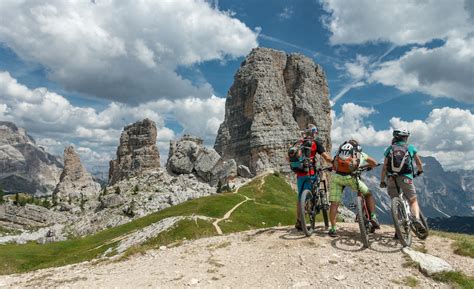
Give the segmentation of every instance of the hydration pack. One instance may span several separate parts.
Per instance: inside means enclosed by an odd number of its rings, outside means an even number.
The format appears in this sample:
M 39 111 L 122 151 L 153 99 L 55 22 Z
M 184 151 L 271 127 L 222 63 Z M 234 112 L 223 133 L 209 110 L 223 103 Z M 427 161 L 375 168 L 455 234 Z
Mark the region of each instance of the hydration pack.
M 409 174 L 413 172 L 412 164 L 412 160 L 408 150 L 408 145 L 406 144 L 398 145 L 394 143 L 391 147 L 391 151 L 387 157 L 389 162 L 386 170 L 390 173 L 405 174 Z
M 336 172 L 348 174 L 352 173 L 359 167 L 360 163 L 360 159 L 361 149 L 358 145 L 354 146 L 351 142 L 346 141 L 340 146 L 336 155 L 334 159 L 333 167 Z
M 309 172 L 311 161 L 311 151 L 313 140 L 308 138 L 297 142 L 290 147 L 288 151 L 288 155 L 290 163 L 290 167 L 293 172 L 301 172 L 305 173 Z

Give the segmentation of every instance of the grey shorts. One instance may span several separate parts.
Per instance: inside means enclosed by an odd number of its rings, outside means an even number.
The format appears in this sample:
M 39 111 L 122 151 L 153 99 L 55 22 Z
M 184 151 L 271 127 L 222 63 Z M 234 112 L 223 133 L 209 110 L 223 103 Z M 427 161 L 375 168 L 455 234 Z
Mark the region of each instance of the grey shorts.
M 396 179 L 399 188 L 407 199 L 411 199 L 415 197 L 416 197 L 416 192 L 414 184 L 412 179 L 409 178 L 404 176 L 397 176 Z M 387 191 L 390 197 L 393 198 L 398 196 L 398 193 L 395 182 L 393 177 L 389 177 L 387 181 Z

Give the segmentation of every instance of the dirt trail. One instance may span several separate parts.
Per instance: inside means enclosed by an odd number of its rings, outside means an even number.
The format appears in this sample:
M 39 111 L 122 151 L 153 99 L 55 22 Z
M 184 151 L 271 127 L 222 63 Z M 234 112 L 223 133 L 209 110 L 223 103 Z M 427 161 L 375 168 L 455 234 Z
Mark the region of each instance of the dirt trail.
M 310 238 L 306 238 L 300 233 L 289 227 L 251 231 L 184 242 L 181 246 L 159 250 L 152 250 L 143 255 L 138 255 L 124 261 L 89 262 L 57 268 L 47 269 L 25 274 L 0 277 L 0 287 L 23 287 L 27 286 L 42 287 L 109 288 L 175 287 L 236 288 L 263 287 L 267 288 L 280 287 L 306 288 L 323 287 L 351 288 L 356 287 L 401 287 L 406 278 L 415 278 L 421 288 L 450 288 L 445 284 L 436 282 L 424 276 L 415 268 L 408 266 L 399 244 L 392 239 L 394 229 L 384 225 L 381 231 L 373 236 L 371 249 L 363 249 L 358 239 L 358 224 L 341 224 L 338 238 L 330 238 L 318 225 L 320 230 Z M 449 240 L 437 237 L 431 237 L 425 242 L 416 242 L 413 246 L 424 246 L 431 255 L 444 248 L 443 258 L 457 269 L 471 274 L 474 267 L 474 259 L 455 255 L 449 249 Z
M 244 195 L 240 194 L 239 194 L 245 198 L 245 200 L 239 203 L 232 208 L 227 212 L 225 214 L 223 217 L 215 220 L 212 225 L 214 226 L 216 230 L 219 235 L 222 235 L 223 233 L 219 225 L 218 225 L 220 222 L 225 220 L 229 218 L 234 211 L 240 206 L 246 202 L 254 199 L 252 199 Z M 261 179 L 261 183 L 258 188 L 262 188 L 265 183 L 265 176 L 270 173 L 266 173 L 259 176 Z M 254 180 L 253 179 L 239 185 L 239 186 L 234 193 L 234 194 L 238 194 L 238 192 L 240 188 L 249 183 Z

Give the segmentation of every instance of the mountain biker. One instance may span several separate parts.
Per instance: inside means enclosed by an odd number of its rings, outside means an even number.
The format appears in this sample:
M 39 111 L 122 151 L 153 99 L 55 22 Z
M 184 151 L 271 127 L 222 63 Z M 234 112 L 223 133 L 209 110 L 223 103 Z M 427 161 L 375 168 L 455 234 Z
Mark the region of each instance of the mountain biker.
M 298 192 L 298 198 L 296 203 L 297 219 L 295 226 L 296 230 L 302 230 L 301 223 L 299 219 L 300 214 L 299 210 L 298 201 L 300 198 L 302 192 L 306 189 L 311 190 L 311 178 L 315 176 L 314 167 L 316 154 L 319 154 L 327 163 L 332 163 L 332 160 L 330 156 L 325 150 L 323 145 L 319 138 L 317 138 L 318 131 L 317 127 L 313 124 L 308 124 L 303 136 L 296 144 L 311 143 L 310 160 L 311 164 L 308 172 L 296 171 Z
M 413 182 L 414 174 L 413 159 L 415 160 L 417 168 L 417 175 L 421 175 L 423 172 L 423 165 L 417 153 L 417 149 L 411 144 L 407 144 L 407 141 L 410 134 L 408 130 L 404 129 L 394 129 L 393 134 L 392 145 L 386 148 L 384 155 L 385 156 L 384 165 L 381 174 L 381 179 L 380 188 L 387 188 L 387 192 L 391 198 L 398 197 L 398 191 L 397 186 L 403 193 L 407 199 L 408 199 L 411 211 L 416 219 L 414 223 L 415 228 L 421 233 L 427 232 L 420 219 L 420 212 L 415 187 Z M 398 175 L 393 175 L 394 168 L 392 168 L 395 157 L 393 153 L 394 150 L 401 151 L 401 157 L 407 151 L 407 162 L 403 164 Z M 385 181 L 385 177 L 387 174 L 387 184 Z
M 362 148 L 356 140 L 352 139 L 341 144 L 335 157 L 333 163 L 333 171 L 335 172 L 332 176 L 330 186 L 329 200 L 331 204 L 330 207 L 329 216 L 331 224 L 328 234 L 332 237 L 337 237 L 336 224 L 337 212 L 339 204 L 341 201 L 344 188 L 348 186 L 354 191 L 360 191 L 366 198 L 367 206 L 371 216 L 372 223 L 375 229 L 379 229 L 380 228 L 375 211 L 375 201 L 366 184 L 359 179 L 357 180 L 352 174 L 358 167 L 367 165 L 371 168 L 377 166 L 376 160 L 372 158 L 362 151 Z

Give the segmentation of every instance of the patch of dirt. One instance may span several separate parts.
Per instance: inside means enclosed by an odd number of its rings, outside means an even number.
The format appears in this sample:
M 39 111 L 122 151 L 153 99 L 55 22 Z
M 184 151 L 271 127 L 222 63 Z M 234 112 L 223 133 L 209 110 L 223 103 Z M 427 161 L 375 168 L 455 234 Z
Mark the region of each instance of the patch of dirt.
M 368 249 L 363 248 L 358 235 L 358 224 L 340 224 L 338 238 L 331 238 L 322 229 L 321 223 L 315 235 L 309 238 L 291 228 L 283 227 L 251 231 L 184 242 L 181 246 L 157 250 L 152 250 L 143 255 L 137 255 L 120 262 L 101 263 L 89 262 L 57 268 L 45 269 L 34 272 L 0 277 L 0 287 L 50 287 L 65 286 L 77 288 L 99 288 L 186 287 L 236 288 L 263 287 L 267 288 L 282 287 L 308 288 L 315 287 L 335 287 L 339 288 L 368 287 L 385 287 L 406 286 L 405 280 L 414 280 L 424 288 L 449 288 L 447 284 L 439 283 L 423 275 L 415 267 L 402 265 L 406 262 L 400 246 L 393 238 L 393 228 L 385 226 L 371 238 L 372 246 Z M 455 256 L 446 249 L 446 255 L 439 256 L 467 274 L 474 268 L 474 259 Z M 425 242 L 416 241 L 417 245 L 424 245 L 430 254 L 435 254 L 435 248 L 450 248 L 444 238 L 430 237 Z

